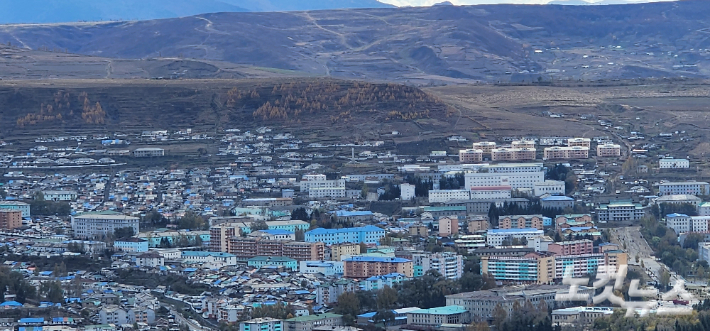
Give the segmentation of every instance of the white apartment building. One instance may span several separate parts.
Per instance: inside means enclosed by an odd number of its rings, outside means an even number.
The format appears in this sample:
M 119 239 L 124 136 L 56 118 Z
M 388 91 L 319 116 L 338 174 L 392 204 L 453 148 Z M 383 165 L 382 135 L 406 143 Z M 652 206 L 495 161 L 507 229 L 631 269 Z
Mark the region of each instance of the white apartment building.
M 23 218 L 31 216 L 30 211 L 30 205 L 27 203 L 22 202 L 18 201 L 0 201 L 0 209 L 20 210 L 21 211 L 21 215 Z
M 542 182 L 535 183 L 533 187 L 533 191 L 534 195 L 538 197 L 546 194 L 555 195 L 565 195 L 565 182 L 563 181 L 546 180 Z
M 488 246 L 501 246 L 504 240 L 510 238 L 526 238 L 529 243 L 532 240 L 536 237 L 543 236 L 545 231 L 532 228 L 525 228 L 523 229 L 491 229 L 487 230 L 487 234 L 486 239 Z
M 636 204 L 630 201 L 613 201 L 608 204 L 601 204 L 596 210 L 597 216 L 599 221 L 633 221 L 642 219 L 645 215 L 645 209 L 640 204 Z
M 601 144 L 597 146 L 597 156 L 600 157 L 619 157 L 621 154 L 621 146 L 617 144 Z
M 690 165 L 689 160 L 685 159 L 665 158 L 659 160 L 659 168 L 662 169 L 688 169 Z
M 710 221 L 710 216 L 688 216 L 684 214 L 670 214 L 666 216 L 666 226 L 674 230 L 678 234 L 688 232 L 708 232 L 708 224 Z
M 71 221 L 73 233 L 75 238 L 90 239 L 94 239 L 109 235 L 113 235 L 116 229 L 129 227 L 133 227 L 135 235 L 139 233 L 139 218 L 125 215 L 113 214 L 84 214 L 77 216 L 72 216 Z
M 485 170 L 490 173 L 523 173 L 527 172 L 530 173 L 534 173 L 544 171 L 543 163 L 498 163 L 500 164 L 488 165 L 481 168 Z
M 687 181 L 685 182 L 667 182 L 659 184 L 659 195 L 679 195 L 683 194 L 698 195 L 706 195 L 710 193 L 710 184 L 706 182 Z
M 451 200 L 467 200 L 471 199 L 470 196 L 470 191 L 466 190 L 429 190 L 429 198 L 428 196 L 429 203 L 442 203 L 447 202 Z
M 532 189 L 535 183 L 544 182 L 545 171 L 528 172 L 502 173 L 490 172 L 484 173 L 465 173 L 465 182 L 466 188 L 470 189 L 476 187 L 506 186 L 510 186 L 514 189 L 528 188 Z
M 699 245 L 698 250 L 699 260 L 703 260 L 706 261 L 710 263 L 710 242 L 700 242 Z
M 309 198 L 342 198 L 346 196 L 346 187 L 340 188 L 313 188 L 308 191 L 309 195 Z
M 482 235 L 463 235 L 458 237 L 455 241 L 455 245 L 457 248 L 461 248 L 469 250 L 472 250 L 485 247 L 486 245 L 486 238 Z
M 460 150 L 459 153 L 459 162 L 464 163 L 475 163 L 482 162 L 483 158 L 483 150 L 477 149 L 468 149 L 464 150 Z
M 43 196 L 45 200 L 50 201 L 73 201 L 77 199 L 77 192 L 68 190 L 61 190 L 59 191 L 43 191 Z
M 415 196 L 415 185 L 414 185 L 406 183 L 400 185 L 400 189 L 401 193 L 400 198 L 403 201 L 412 200 Z
M 345 188 L 345 179 L 326 180 L 326 175 L 320 174 L 315 175 L 304 175 L 300 183 L 300 188 L 301 192 L 309 192 L 313 189 L 336 188 Z
M 449 279 L 459 279 L 463 274 L 463 256 L 453 253 L 448 252 L 446 253 L 438 253 L 432 254 L 428 253 L 424 254 L 413 254 L 412 257 L 414 267 L 417 271 L 421 266 L 421 274 L 426 274 L 426 272 L 433 269 L 439 272 L 443 276 Z
M 470 200 L 493 199 L 506 199 L 511 198 L 512 186 L 493 186 L 491 187 L 474 187 L 470 189 Z

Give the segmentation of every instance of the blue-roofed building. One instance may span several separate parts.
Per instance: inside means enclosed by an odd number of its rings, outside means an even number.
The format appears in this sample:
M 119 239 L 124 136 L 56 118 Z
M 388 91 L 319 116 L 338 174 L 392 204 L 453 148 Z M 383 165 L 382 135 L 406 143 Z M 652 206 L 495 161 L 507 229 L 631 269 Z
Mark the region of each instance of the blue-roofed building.
M 127 239 L 122 239 L 114 241 L 114 249 L 118 251 L 129 252 L 147 252 L 149 248 L 149 244 L 148 241 L 140 238 L 125 238 Z
M 385 231 L 379 227 L 368 225 L 369 226 L 351 228 L 335 229 L 326 229 L 320 228 L 309 231 L 305 233 L 305 242 L 322 242 L 328 245 L 344 243 L 355 243 L 378 244 L 380 239 L 385 236 Z
M 0 309 L 11 309 L 24 307 L 22 306 L 24 305 L 16 301 L 5 301 L 7 302 L 0 303 Z
M 334 213 L 338 220 L 342 221 L 357 222 L 371 220 L 374 216 L 371 211 L 353 211 L 339 210 Z
M 352 256 L 343 260 L 344 264 L 344 277 L 349 278 L 353 278 L 366 279 L 375 276 L 381 276 L 394 273 L 402 274 L 409 278 L 413 277 L 413 262 L 407 259 L 394 257 L 382 257 L 360 256 Z
M 409 325 L 436 327 L 445 324 L 461 324 L 467 322 L 469 319 L 469 313 L 463 306 L 451 305 L 453 306 L 448 306 L 425 309 L 414 310 L 407 313 L 407 320 Z
M 408 307 L 406 308 L 395 309 L 391 311 L 394 315 L 394 321 L 388 321 L 384 326 L 391 326 L 407 324 L 407 313 L 414 311 L 421 310 L 417 307 Z M 375 322 L 373 318 L 378 312 L 369 312 L 357 316 L 357 324 L 360 325 L 374 324 Z

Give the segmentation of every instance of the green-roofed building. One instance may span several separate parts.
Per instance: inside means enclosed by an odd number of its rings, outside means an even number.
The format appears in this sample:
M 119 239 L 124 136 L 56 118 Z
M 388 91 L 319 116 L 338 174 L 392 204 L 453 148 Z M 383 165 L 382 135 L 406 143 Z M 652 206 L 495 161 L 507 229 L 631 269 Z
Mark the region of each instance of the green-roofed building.
M 439 326 L 443 324 L 459 324 L 467 322 L 469 319 L 468 315 L 469 313 L 464 307 L 456 305 L 448 306 L 425 309 L 421 309 L 407 312 L 407 322 L 410 325 L 425 326 L 431 327 L 432 326 Z
M 294 259 L 286 257 L 273 257 L 261 256 L 257 256 L 248 260 L 248 265 L 256 268 L 275 267 L 281 266 L 285 268 L 290 269 L 293 271 L 298 271 L 298 261 Z
M 284 321 L 285 327 L 284 331 L 310 331 L 317 327 L 326 326 L 344 326 L 342 315 L 327 313 L 323 314 L 317 314 L 292 318 Z

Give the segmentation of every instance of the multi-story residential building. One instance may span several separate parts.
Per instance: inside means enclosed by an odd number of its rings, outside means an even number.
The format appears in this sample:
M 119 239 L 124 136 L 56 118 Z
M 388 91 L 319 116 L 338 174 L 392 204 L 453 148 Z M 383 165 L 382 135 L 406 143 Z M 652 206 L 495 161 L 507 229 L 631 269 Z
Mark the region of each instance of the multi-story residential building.
M 43 196 L 45 200 L 50 201 L 73 201 L 77 199 L 77 192 L 68 190 L 61 190 L 59 191 L 53 190 L 51 191 L 43 191 Z
M 600 157 L 619 157 L 621 154 L 621 146 L 617 144 L 601 144 L 597 146 L 597 156 Z
M 393 257 L 352 256 L 343 260 L 345 269 L 344 273 L 344 277 L 353 278 L 368 278 L 374 276 L 379 276 L 394 273 L 399 273 L 404 275 L 407 277 L 413 277 L 413 264 L 411 260 Z
M 429 190 L 428 195 L 428 199 L 429 203 L 443 203 L 447 202 L 451 200 L 466 200 L 470 199 L 470 190 Z
M 265 317 L 267 318 L 258 318 L 244 321 L 239 324 L 239 331 L 284 331 L 283 321 L 275 318 Z
M 659 169 L 688 169 L 690 165 L 689 160 L 685 159 L 664 158 L 659 160 Z
M 487 217 L 481 216 L 482 217 L 469 218 L 467 221 L 467 227 L 468 233 L 472 233 L 471 234 L 475 233 L 479 231 L 483 231 L 488 230 L 488 229 L 490 225 L 488 220 Z
M 128 324 L 135 324 L 139 323 L 150 324 L 155 324 L 155 311 L 147 307 L 134 307 L 127 311 Z
M 491 151 L 491 161 L 514 161 L 531 160 L 535 160 L 536 156 L 536 148 L 496 148 Z
M 610 251 L 603 253 L 598 253 L 575 255 L 558 255 L 554 256 L 554 279 L 562 279 L 568 270 L 572 271 L 572 278 L 585 277 L 588 275 L 596 273 L 600 266 L 614 267 L 615 268 L 628 263 L 628 259 L 626 253 L 619 251 Z
M 591 139 L 587 138 L 569 138 L 567 141 L 567 146 L 570 147 L 586 147 L 587 149 L 591 148 Z
M 515 189 L 528 188 L 532 189 L 535 183 L 544 182 L 544 171 L 538 171 L 536 172 L 529 172 L 507 173 L 498 172 L 478 173 L 465 173 L 465 188 L 470 189 L 476 187 L 507 186 L 510 186 Z
M 348 292 L 354 292 L 359 289 L 358 282 L 350 279 L 341 278 L 331 283 L 322 283 L 316 287 L 316 303 L 319 305 L 326 305 L 337 302 L 338 297 L 342 294 Z
M 544 170 L 543 163 L 533 162 L 528 163 L 502 163 L 486 165 L 482 167 L 482 170 L 486 171 L 489 173 L 526 173 L 524 172 L 532 173 L 536 173 Z
M 294 259 L 286 257 L 280 256 L 256 256 L 248 260 L 248 266 L 254 267 L 259 269 L 265 267 L 282 267 L 294 271 L 298 271 L 298 262 Z
M 594 253 L 593 240 L 584 239 L 583 240 L 565 241 L 555 243 L 551 243 L 547 245 L 547 251 L 554 253 L 558 255 L 573 255 L 590 254 Z
M 18 209 L 0 209 L 0 229 L 5 230 L 11 230 L 22 227 L 22 211 Z
M 411 279 L 402 274 L 396 273 L 392 273 L 387 275 L 377 276 L 373 276 L 361 281 L 360 282 L 360 289 L 366 291 L 370 291 L 382 289 L 386 286 L 392 288 L 396 285 Z
M 410 236 L 428 237 L 429 231 L 428 227 L 423 224 L 413 224 L 407 228 Z
M 160 157 L 165 156 L 165 150 L 161 148 L 137 148 L 139 149 L 135 149 L 132 153 L 134 157 Z
M 499 229 L 519 229 L 532 228 L 542 230 L 543 228 L 543 215 L 513 215 L 511 216 L 499 216 Z
M 304 193 L 308 192 L 310 198 L 337 197 L 345 197 L 345 179 L 326 180 L 326 175 L 318 174 L 320 175 L 304 175 L 300 183 L 300 191 Z
M 538 197 L 546 194 L 555 195 L 563 195 L 566 193 L 565 188 L 565 181 L 546 180 L 542 182 L 534 183 L 533 188 L 533 194 Z
M 483 154 L 484 154 L 483 150 L 477 149 L 468 149 L 464 150 L 460 150 L 459 153 L 459 162 L 464 163 L 475 163 L 482 162 L 483 160 Z
M 413 276 L 418 277 L 422 276 L 430 270 L 435 270 L 444 277 L 450 279 L 459 279 L 463 274 L 463 256 L 454 253 L 446 252 L 445 253 L 423 254 L 413 254 L 412 257 L 414 271 Z
M 229 266 L 233 266 L 237 264 L 237 257 L 233 254 L 221 252 L 192 251 L 182 251 L 181 256 L 183 263 L 198 263 L 218 265 Z
M 456 305 L 463 306 L 470 314 L 471 321 L 462 321 L 463 323 L 487 321 L 493 318 L 493 312 L 498 305 L 505 310 L 509 317 L 517 313 L 513 311 L 514 307 L 522 307 L 527 302 L 539 304 L 543 302 L 549 307 L 556 307 L 565 306 L 566 302 L 555 301 L 556 294 L 569 294 L 570 285 L 529 285 L 524 287 L 516 286 L 496 288 L 497 289 L 461 293 L 446 296 L 446 306 Z M 584 286 L 580 286 L 577 291 L 578 294 L 590 296 L 587 301 L 591 304 L 591 298 L 594 293 L 594 289 Z
M 114 241 L 114 250 L 125 252 L 147 252 L 149 248 L 148 241 L 140 238 L 128 238 L 126 239 L 120 239 Z
M 283 256 L 287 257 L 292 258 L 298 261 L 317 260 L 324 260 L 325 244 L 321 242 L 302 242 L 293 241 L 289 242 L 283 242 Z
M 248 225 L 242 222 L 238 223 L 226 223 L 215 225 L 210 228 L 210 251 L 221 252 L 229 252 L 229 242 L 230 238 L 241 235 L 240 229 L 243 227 L 248 227 Z
M 324 255 L 325 245 L 321 242 L 304 242 L 273 240 L 250 237 L 245 238 L 236 236 L 229 239 L 229 253 L 234 254 L 238 260 L 243 261 L 256 256 L 283 256 L 295 259 L 299 261 L 318 260 L 324 260 Z
M 116 305 L 111 305 L 101 309 L 99 312 L 99 320 L 101 324 L 107 324 L 120 325 L 127 324 L 128 322 L 127 312 L 123 309 Z
M 164 257 L 158 253 L 153 251 L 149 251 L 141 254 L 136 257 L 136 265 L 140 267 L 144 267 L 155 268 L 162 266 L 164 266 Z
M 512 186 L 493 186 L 491 187 L 474 187 L 470 188 L 470 199 L 475 200 L 507 199 L 511 198 Z M 460 200 L 465 200 L 465 198 L 461 198 Z
M 303 274 L 313 274 L 318 273 L 322 274 L 327 277 L 341 275 L 344 273 L 344 263 L 340 261 L 300 261 L 299 266 L 299 272 Z
M 335 261 L 342 261 L 343 258 L 360 254 L 360 245 L 356 243 L 344 243 L 340 244 L 335 244 L 331 245 L 326 249 L 330 251 L 330 260 Z
M 536 144 L 534 140 L 517 140 L 511 142 L 511 146 L 514 148 L 535 148 Z
M 450 305 L 427 309 L 421 309 L 413 311 L 407 313 L 407 324 L 411 325 L 427 327 L 436 327 L 445 324 L 459 324 L 470 319 L 468 311 L 463 306 Z
M 478 142 L 472 144 L 472 149 L 477 150 L 481 150 L 484 154 L 488 154 L 489 156 L 492 151 L 492 150 L 496 148 L 496 143 L 494 142 Z
M 642 219 L 645 215 L 646 209 L 642 206 L 629 200 L 619 200 L 617 201 L 612 201 L 607 204 L 601 204 L 596 209 L 597 216 L 599 221 L 634 221 Z
M 698 246 L 698 250 L 699 260 L 704 261 L 708 261 L 706 262 L 710 263 L 710 242 L 700 242 Z
M 589 158 L 589 148 L 587 147 L 576 146 L 572 147 L 563 147 L 556 146 L 552 147 L 548 147 L 544 149 L 544 160 L 567 159 L 585 159 Z
M 683 194 L 696 195 L 708 195 L 710 192 L 710 184 L 706 182 L 690 181 L 684 182 L 667 182 L 659 184 L 659 195 L 678 195 Z
M 674 230 L 678 234 L 688 232 L 697 232 L 704 233 L 708 232 L 709 228 L 710 220 L 710 216 L 688 216 L 684 214 L 679 214 L 670 214 L 666 216 L 666 226 Z
M 260 230 L 249 233 L 247 237 L 257 237 L 266 239 L 271 240 L 295 240 L 295 233 L 290 231 L 282 230 L 270 230 Z
M 698 212 L 699 216 L 710 216 L 710 202 L 703 202 L 698 205 Z
M 285 329 L 284 331 L 310 331 L 318 327 L 327 326 L 335 327 L 344 325 L 342 315 L 327 313 L 322 314 L 295 317 L 284 321 Z
M 664 195 L 659 197 L 654 201 L 657 205 L 668 204 L 691 204 L 697 207 L 702 203 L 702 199 L 696 196 L 692 195 L 683 194 L 681 195 Z
M 26 203 L 18 201 L 0 201 L 0 209 L 20 210 L 21 212 L 21 216 L 22 218 L 31 217 L 30 206 L 28 203 Z
M 400 199 L 403 201 L 408 201 L 414 198 L 415 196 L 415 185 L 410 184 L 406 183 L 404 183 L 400 185 Z
M 439 228 L 439 236 L 443 237 L 447 237 L 458 233 L 459 225 L 458 216 L 450 216 L 448 217 L 443 217 L 439 218 L 438 222 Z
M 554 257 L 551 253 L 533 252 L 520 257 L 506 256 L 485 256 L 481 257 L 481 273 L 493 276 L 497 281 L 505 283 L 522 284 L 528 284 L 532 283 L 545 284 L 552 282 L 555 275 L 555 261 Z
M 544 235 L 543 230 L 532 228 L 527 228 L 525 229 L 491 229 L 487 230 L 487 234 L 486 238 L 488 246 L 501 246 L 505 239 L 514 238 L 525 238 L 529 241 L 536 237 Z
M 249 199 L 242 199 L 242 205 L 245 206 L 272 207 L 285 206 L 293 205 L 293 198 L 253 198 Z
M 71 220 L 72 228 L 75 237 L 80 238 L 100 238 L 109 235 L 113 235 L 116 229 L 132 227 L 135 234 L 139 233 L 139 218 L 120 214 L 111 214 L 84 214 L 77 216 L 72 216 Z
M 362 227 L 337 229 L 326 229 L 320 228 L 309 231 L 305 233 L 305 242 L 322 242 L 329 245 L 344 243 L 355 243 L 378 244 L 380 239 L 385 236 L 385 230 L 378 227 L 370 225 Z

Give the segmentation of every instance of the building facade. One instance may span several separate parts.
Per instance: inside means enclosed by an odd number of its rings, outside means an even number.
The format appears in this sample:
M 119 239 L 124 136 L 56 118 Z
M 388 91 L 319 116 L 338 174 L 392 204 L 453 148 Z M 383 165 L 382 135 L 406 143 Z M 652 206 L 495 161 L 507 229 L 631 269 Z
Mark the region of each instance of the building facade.
M 536 237 L 544 235 L 544 231 L 539 229 L 531 228 L 524 229 L 491 229 L 487 230 L 487 234 L 486 239 L 488 246 L 501 246 L 505 239 L 514 238 L 525 238 L 529 241 Z
M 659 184 L 659 195 L 678 195 L 683 194 L 696 195 L 708 195 L 710 192 L 710 184 L 706 182 L 687 181 L 685 182 L 667 182 Z
M 621 146 L 617 144 L 601 144 L 597 146 L 597 156 L 600 157 L 620 157 L 621 155 Z
M 689 160 L 685 159 L 664 158 L 659 160 L 659 169 L 687 169 L 690 167 Z
M 374 276 L 380 276 L 393 273 L 397 273 L 405 275 L 407 277 L 413 277 L 413 264 L 411 260 L 393 257 L 380 257 L 358 256 L 353 256 L 343 260 L 344 264 L 344 277 L 351 278 L 358 278 L 362 279 Z
M 11 230 L 22 227 L 22 211 L 17 209 L 0 209 L 0 229 L 5 230 Z
M 596 209 L 597 216 L 599 221 L 636 221 L 642 219 L 645 215 L 646 209 L 639 204 L 624 200 L 620 200 L 618 201 L 613 201 L 607 204 L 601 204 Z
M 355 243 L 378 244 L 380 239 L 385 236 L 385 230 L 378 227 L 370 225 L 362 227 L 337 229 L 326 229 L 320 228 L 309 231 L 305 233 L 305 242 L 322 242 L 328 245 L 344 243 Z
M 510 216 L 499 216 L 499 229 L 519 229 L 532 228 L 542 230 L 543 228 L 543 215 L 514 215 Z
M 459 162 L 464 163 L 478 163 L 483 161 L 483 154 L 484 154 L 483 150 L 477 149 L 467 149 L 465 150 L 460 150 L 459 153 Z
M 135 234 L 139 233 L 139 218 L 130 216 L 114 214 L 85 214 L 78 216 L 72 216 L 72 229 L 75 237 L 84 239 L 99 238 L 109 235 L 113 235 L 116 229 L 130 227 L 132 227 Z
M 22 214 L 21 213 L 21 217 L 25 218 L 31 216 L 30 207 L 31 206 L 27 203 L 22 202 L 18 201 L 0 201 L 0 209 L 20 210 Z
M 587 147 L 576 146 L 572 147 L 562 147 L 557 146 L 553 147 L 548 147 L 544 149 L 544 160 L 567 159 L 585 159 L 589 158 L 589 148 Z

